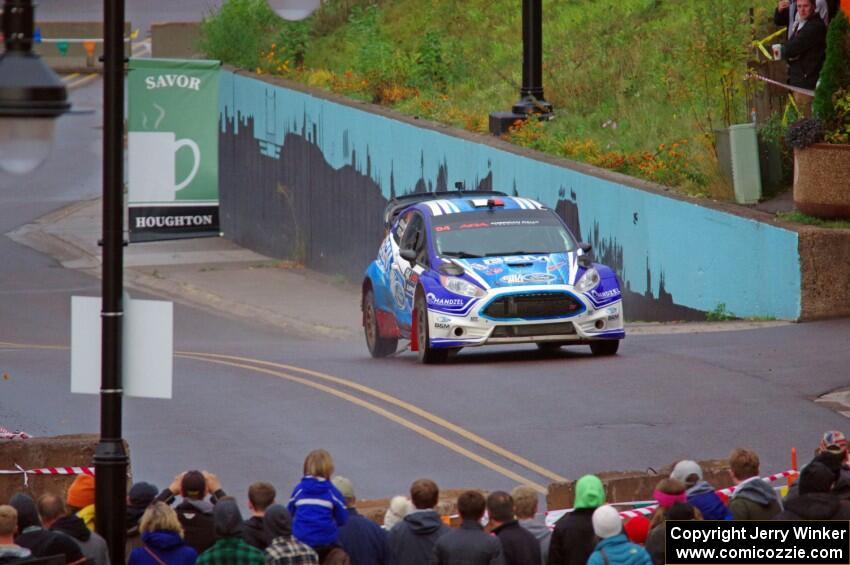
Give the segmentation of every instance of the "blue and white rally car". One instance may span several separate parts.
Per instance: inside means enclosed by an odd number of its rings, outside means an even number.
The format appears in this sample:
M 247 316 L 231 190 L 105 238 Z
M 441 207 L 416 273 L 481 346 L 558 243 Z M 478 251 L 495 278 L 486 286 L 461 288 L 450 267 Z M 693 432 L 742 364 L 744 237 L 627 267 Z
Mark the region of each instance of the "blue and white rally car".
M 367 268 L 362 286 L 363 322 L 368 349 L 373 357 L 384 357 L 396 352 L 399 339 L 408 339 L 422 363 L 438 363 L 462 348 L 494 344 L 535 343 L 543 349 L 554 349 L 564 345 L 589 345 L 595 355 L 614 355 L 625 335 L 621 291 L 613 269 L 590 261 L 590 245 L 578 242 L 556 213 L 532 199 L 508 196 L 499 192 L 458 191 L 407 195 L 391 200 L 385 212 L 386 235 L 377 257 Z

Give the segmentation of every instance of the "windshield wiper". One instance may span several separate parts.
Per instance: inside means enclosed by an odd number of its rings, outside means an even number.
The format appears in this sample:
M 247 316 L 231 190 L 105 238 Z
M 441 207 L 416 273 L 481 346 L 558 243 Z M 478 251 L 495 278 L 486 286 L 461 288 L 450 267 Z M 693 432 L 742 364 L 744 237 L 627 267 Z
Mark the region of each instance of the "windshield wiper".
M 440 254 L 451 257 L 462 258 L 481 258 L 481 255 L 474 254 L 463 251 L 447 251 Z

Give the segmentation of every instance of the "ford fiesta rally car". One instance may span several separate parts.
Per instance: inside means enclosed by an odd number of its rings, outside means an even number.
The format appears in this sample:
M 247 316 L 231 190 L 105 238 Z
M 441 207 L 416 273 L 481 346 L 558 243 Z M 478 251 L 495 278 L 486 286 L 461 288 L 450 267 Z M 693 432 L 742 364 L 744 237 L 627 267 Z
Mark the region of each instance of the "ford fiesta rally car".
M 399 339 L 408 339 L 423 363 L 439 363 L 461 348 L 495 344 L 535 343 L 543 349 L 554 349 L 564 345 L 589 345 L 594 355 L 614 355 L 625 336 L 621 292 L 616 275 L 609 267 L 591 262 L 589 244 L 579 244 L 555 212 L 529 198 L 509 197 L 499 192 L 461 191 L 407 195 L 391 200 L 385 212 L 386 235 L 375 261 L 368 266 L 362 286 L 363 321 L 368 349 L 373 357 L 384 357 L 396 352 Z

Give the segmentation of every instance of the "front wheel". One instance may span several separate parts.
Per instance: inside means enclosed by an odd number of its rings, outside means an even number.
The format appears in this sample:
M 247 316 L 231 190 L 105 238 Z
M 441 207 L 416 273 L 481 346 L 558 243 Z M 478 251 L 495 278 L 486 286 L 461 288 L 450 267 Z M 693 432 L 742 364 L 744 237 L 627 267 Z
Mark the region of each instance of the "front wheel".
M 373 292 L 370 288 L 365 294 L 363 300 L 364 324 L 364 331 L 368 349 L 372 357 L 379 358 L 386 357 L 396 352 L 397 348 L 397 338 L 385 338 L 380 335 Z
M 612 356 L 617 353 L 619 346 L 620 340 L 606 340 L 604 341 L 597 341 L 590 343 L 591 352 L 596 356 Z
M 417 332 L 418 356 L 419 362 L 425 364 L 437 364 L 445 362 L 448 358 L 449 353 L 449 349 L 435 349 L 430 346 L 429 329 L 429 322 L 427 306 L 423 295 L 419 293 L 416 299 L 415 305 L 416 331 Z

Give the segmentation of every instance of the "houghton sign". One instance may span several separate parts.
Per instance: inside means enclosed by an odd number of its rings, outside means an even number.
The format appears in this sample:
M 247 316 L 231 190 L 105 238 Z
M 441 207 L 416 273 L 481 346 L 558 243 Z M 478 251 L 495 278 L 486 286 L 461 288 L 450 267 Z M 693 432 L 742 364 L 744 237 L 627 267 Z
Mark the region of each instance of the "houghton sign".
M 128 124 L 129 229 L 131 242 L 219 235 L 218 194 L 218 78 L 220 63 L 216 61 L 157 59 L 131 59 L 128 80 L 129 115 Z

